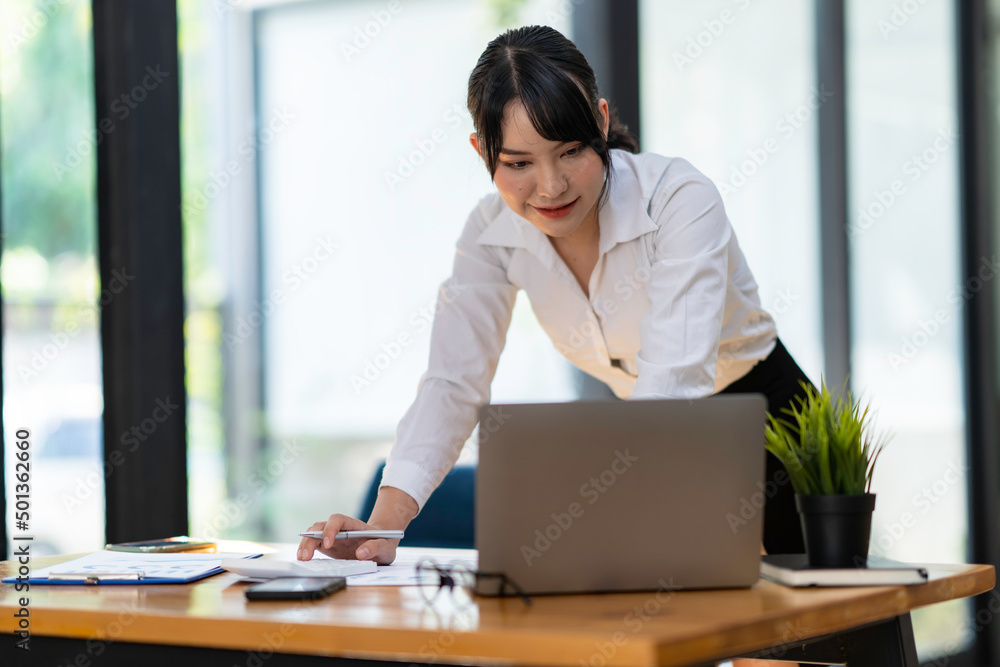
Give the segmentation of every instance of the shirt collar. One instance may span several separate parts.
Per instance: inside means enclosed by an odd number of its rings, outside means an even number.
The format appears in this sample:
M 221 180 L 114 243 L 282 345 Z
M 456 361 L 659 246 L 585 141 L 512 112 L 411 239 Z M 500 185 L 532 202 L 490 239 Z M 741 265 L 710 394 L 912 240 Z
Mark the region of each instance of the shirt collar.
M 509 247 L 533 248 L 544 234 L 525 219 L 515 213 L 504 203 L 500 213 L 496 217 L 477 238 L 477 243 L 481 245 L 491 245 Z
M 602 256 L 617 244 L 631 241 L 647 233 L 655 231 L 659 228 L 648 214 L 649 194 L 644 192 L 634 167 L 635 156 L 620 150 L 611 150 L 613 178 L 610 185 L 610 196 L 600 210 L 599 221 L 600 229 L 599 252 Z
M 599 219 L 600 231 L 599 254 L 603 255 L 617 244 L 631 241 L 648 232 L 654 231 L 658 228 L 648 215 L 649 198 L 643 192 L 634 170 L 626 163 L 631 162 L 630 157 L 615 149 L 612 153 L 612 167 L 613 177 L 610 187 L 610 195 L 600 210 Z M 545 234 L 504 204 L 502 211 L 477 238 L 477 244 L 525 248 L 542 259 L 550 259 L 551 244 Z

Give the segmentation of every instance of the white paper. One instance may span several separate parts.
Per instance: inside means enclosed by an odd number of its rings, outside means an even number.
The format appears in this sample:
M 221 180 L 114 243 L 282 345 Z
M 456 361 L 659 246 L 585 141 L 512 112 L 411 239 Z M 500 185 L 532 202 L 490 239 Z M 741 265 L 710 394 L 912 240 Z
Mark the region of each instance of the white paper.
M 438 564 L 449 565 L 459 564 L 470 570 L 476 570 L 478 562 L 478 552 L 473 549 L 444 549 L 409 547 L 398 547 L 395 561 L 390 565 L 380 565 L 375 573 L 354 575 L 347 578 L 347 586 L 410 586 L 419 584 L 416 571 L 417 563 L 426 560 L 432 560 Z

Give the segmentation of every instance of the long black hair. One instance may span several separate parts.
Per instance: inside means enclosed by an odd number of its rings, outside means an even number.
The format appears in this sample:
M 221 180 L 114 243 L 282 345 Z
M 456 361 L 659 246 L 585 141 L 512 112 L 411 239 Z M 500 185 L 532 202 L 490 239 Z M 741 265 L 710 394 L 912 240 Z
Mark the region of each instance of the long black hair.
M 598 104 L 600 98 L 595 75 L 587 60 L 572 42 L 559 32 L 549 26 L 526 26 L 503 33 L 490 42 L 470 75 L 468 87 L 468 106 L 491 179 L 497 169 L 503 136 L 502 126 L 504 111 L 511 101 L 521 101 L 538 135 L 550 141 L 578 141 L 591 148 L 600 156 L 605 168 L 605 182 L 599 198 L 599 206 L 606 200 L 612 172 L 610 148 L 620 148 L 633 153 L 638 152 L 638 141 L 618 119 L 614 109 L 610 110 L 608 137 L 604 138 Z

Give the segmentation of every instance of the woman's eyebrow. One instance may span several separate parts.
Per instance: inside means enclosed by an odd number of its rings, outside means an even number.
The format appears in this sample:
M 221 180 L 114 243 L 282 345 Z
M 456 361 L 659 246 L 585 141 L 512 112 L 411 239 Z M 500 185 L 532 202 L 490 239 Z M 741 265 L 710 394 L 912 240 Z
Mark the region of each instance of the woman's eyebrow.
M 519 156 L 531 155 L 532 153 L 529 151 L 523 151 L 505 148 L 506 147 L 501 147 L 499 151 L 500 154 L 503 154 Z M 556 148 L 559 148 L 571 142 L 567 141 L 563 141 L 558 144 Z

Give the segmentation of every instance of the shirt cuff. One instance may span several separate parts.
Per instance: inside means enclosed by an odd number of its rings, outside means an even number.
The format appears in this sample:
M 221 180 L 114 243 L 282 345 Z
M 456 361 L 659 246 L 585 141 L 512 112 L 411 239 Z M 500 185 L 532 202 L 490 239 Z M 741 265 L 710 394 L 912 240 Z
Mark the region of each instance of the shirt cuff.
M 444 474 L 437 477 L 420 465 L 411 461 L 397 459 L 388 461 L 383 471 L 380 486 L 390 486 L 401 490 L 409 495 L 418 503 L 418 515 L 433 491 L 442 481 Z

